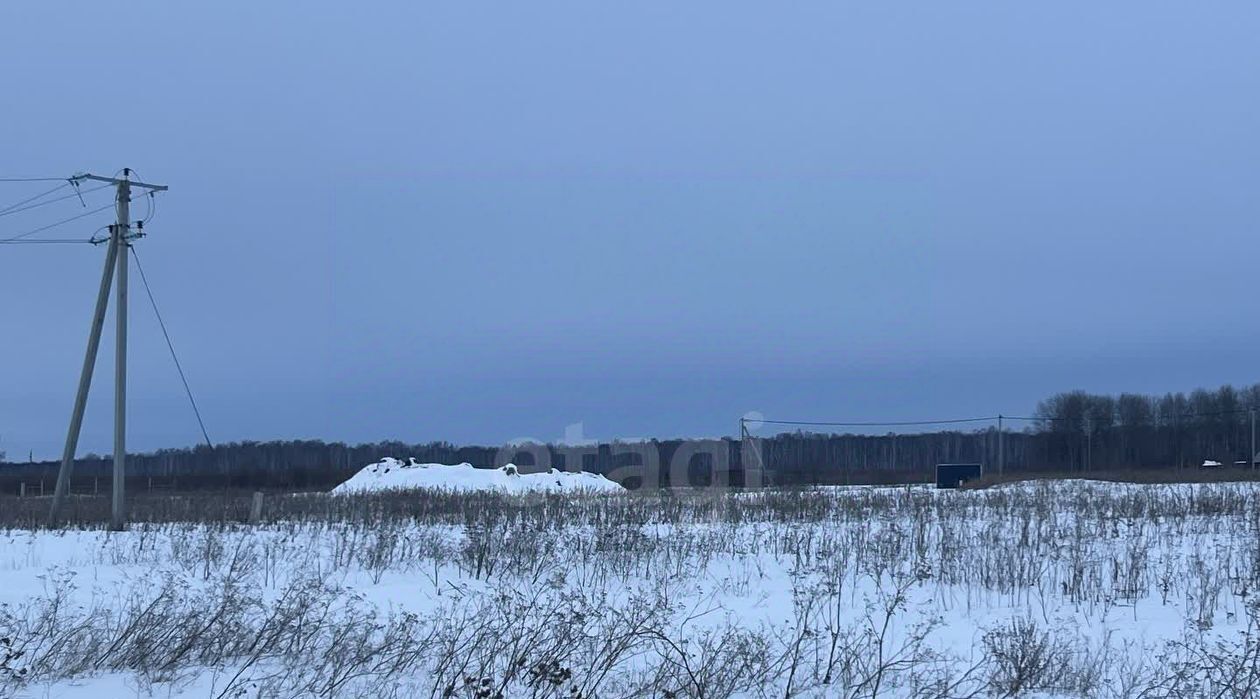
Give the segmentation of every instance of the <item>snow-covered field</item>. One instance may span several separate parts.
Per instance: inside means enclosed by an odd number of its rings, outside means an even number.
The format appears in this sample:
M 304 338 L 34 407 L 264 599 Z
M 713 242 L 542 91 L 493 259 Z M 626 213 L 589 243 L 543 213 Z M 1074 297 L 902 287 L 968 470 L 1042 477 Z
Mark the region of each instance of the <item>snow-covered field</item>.
M 451 492 L 386 492 L 277 499 L 259 526 L 217 520 L 136 524 L 128 532 L 6 530 L 0 557 L 0 694 L 35 697 L 413 697 L 964 697 L 968 696 L 1129 697 L 1257 696 L 1260 670 L 1257 588 L 1260 583 L 1260 490 L 1254 484 L 1119 485 L 1071 481 L 962 492 L 900 487 L 742 493 Z

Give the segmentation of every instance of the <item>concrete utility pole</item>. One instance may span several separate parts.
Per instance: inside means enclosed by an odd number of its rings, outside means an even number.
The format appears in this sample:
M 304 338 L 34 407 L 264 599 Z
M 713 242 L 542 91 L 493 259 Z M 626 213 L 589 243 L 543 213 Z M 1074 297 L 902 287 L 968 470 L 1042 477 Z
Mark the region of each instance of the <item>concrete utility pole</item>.
M 117 223 L 115 227 L 118 251 L 116 258 L 116 309 L 115 415 L 114 434 L 113 485 L 110 529 L 116 532 L 125 529 L 125 457 L 127 341 L 128 277 L 130 216 L 129 212 L 130 184 L 126 178 L 117 183 Z M 130 174 L 125 170 L 124 175 Z
M 55 526 L 57 517 L 68 488 L 87 398 L 94 368 L 112 280 L 117 252 L 117 237 L 111 224 L 107 252 L 85 356 L 57 480 L 49 518 L 49 526 Z
M 132 234 L 129 207 L 132 188 L 140 188 L 148 193 L 168 190 L 166 186 L 132 181 L 130 169 L 123 169 L 123 178 L 105 177 L 88 174 L 78 175 L 71 179 L 76 183 L 83 180 L 98 181 L 115 185 L 117 222 L 110 229 L 107 253 L 86 353 L 49 516 L 49 526 L 55 526 L 69 487 L 75 453 L 90 385 L 113 276 L 117 275 L 116 302 L 115 424 L 111 529 L 120 531 L 127 525 L 124 506 L 125 460 L 127 310 L 127 277 L 129 261 L 128 250 L 132 240 L 143 234 L 140 230 Z

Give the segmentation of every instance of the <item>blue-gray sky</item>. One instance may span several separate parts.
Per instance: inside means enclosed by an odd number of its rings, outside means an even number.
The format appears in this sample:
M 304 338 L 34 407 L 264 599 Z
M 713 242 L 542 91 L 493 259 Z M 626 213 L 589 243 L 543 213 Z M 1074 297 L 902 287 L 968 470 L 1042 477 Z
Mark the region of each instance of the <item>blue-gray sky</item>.
M 1260 6 L 1252 2 L 741 3 L 721 2 L 340 3 L 9 3 L 0 12 L 1 177 L 133 169 L 169 186 L 139 251 L 215 440 L 287 438 L 479 442 L 555 437 L 578 421 L 590 437 L 730 434 L 745 411 L 786 418 L 889 420 L 1028 412 L 1045 393 L 1069 389 L 1158 392 L 1257 381 L 1260 226 Z M 84 246 L 0 246 L 1 450 L 54 458 L 64 437 L 103 250 Z M 130 445 L 139 449 L 192 444 L 199 435 L 139 284 L 132 300 Z M 113 325 L 108 326 L 80 452 L 109 450 Z M 71 200 L 0 220 L 0 237 L 83 211 Z M 83 236 L 109 221 L 106 213 L 40 235 Z M 0 207 L 39 190 L 0 184 Z

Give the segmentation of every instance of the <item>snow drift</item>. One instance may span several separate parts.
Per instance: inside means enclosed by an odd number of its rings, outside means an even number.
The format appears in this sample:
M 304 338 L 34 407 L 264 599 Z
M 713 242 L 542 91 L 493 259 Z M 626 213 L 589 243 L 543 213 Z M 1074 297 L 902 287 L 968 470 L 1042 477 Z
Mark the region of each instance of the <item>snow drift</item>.
M 411 458 L 406 462 L 392 458 L 386 458 L 381 461 L 367 466 L 333 490 L 333 495 L 381 490 L 432 489 L 463 492 L 472 491 L 499 490 L 509 492 L 556 491 L 581 491 L 622 492 L 623 487 L 601 475 L 585 472 L 574 473 L 552 469 L 545 473 L 521 473 L 513 463 L 494 469 L 476 468 L 467 463 L 455 465 L 420 463 Z

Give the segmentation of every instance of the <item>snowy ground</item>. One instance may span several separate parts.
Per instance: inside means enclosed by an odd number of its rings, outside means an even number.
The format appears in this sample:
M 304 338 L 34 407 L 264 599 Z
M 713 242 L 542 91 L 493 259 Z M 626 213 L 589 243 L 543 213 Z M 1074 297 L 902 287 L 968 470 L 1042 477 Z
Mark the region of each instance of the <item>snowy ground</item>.
M 1260 584 L 1260 491 L 1255 484 L 1120 485 L 1078 482 L 1020 485 L 975 492 L 940 492 L 924 488 L 840 488 L 803 492 L 634 494 L 578 492 L 399 493 L 304 498 L 263 525 L 204 523 L 137 524 L 129 531 L 3 532 L 0 559 L 0 693 L 33 697 L 441 696 L 490 697 L 1033 696 L 1037 697 L 1256 696 L 1260 673 L 1254 592 Z
M 624 490 L 620 485 L 597 474 L 586 472 L 568 472 L 552 469 L 544 473 L 521 473 L 513 463 L 494 469 L 475 468 L 467 463 L 450 465 L 416 462 L 413 458 L 406 461 L 390 458 L 386 458 L 361 470 L 334 490 L 334 494 L 344 494 L 399 489 L 435 489 L 461 492 L 492 490 L 515 493 L 534 491 L 584 491 L 617 492 Z

